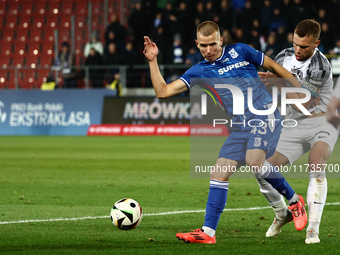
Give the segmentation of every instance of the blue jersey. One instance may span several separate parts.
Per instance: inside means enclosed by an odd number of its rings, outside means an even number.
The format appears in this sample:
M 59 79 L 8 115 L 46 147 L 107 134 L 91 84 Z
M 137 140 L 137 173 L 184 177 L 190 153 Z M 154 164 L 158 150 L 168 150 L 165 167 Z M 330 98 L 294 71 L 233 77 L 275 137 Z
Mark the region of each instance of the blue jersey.
M 247 121 L 254 118 L 254 114 L 249 110 L 247 101 L 248 95 L 248 87 L 252 87 L 253 95 L 252 94 L 254 108 L 258 110 L 266 109 L 266 106 L 272 102 L 272 96 L 267 90 L 264 84 L 260 81 L 256 67 L 262 66 L 264 61 L 264 54 L 245 44 L 240 43 L 223 47 L 221 56 L 213 62 L 209 62 L 205 60 L 193 66 L 184 73 L 180 78 L 186 85 L 190 89 L 193 83 L 197 79 L 204 79 L 204 83 L 208 83 L 216 92 L 220 98 L 227 114 L 232 117 L 234 122 L 240 122 Z M 228 83 L 238 87 L 242 92 L 244 96 L 244 115 L 233 115 L 233 97 L 231 91 L 225 88 L 215 88 L 215 84 L 221 84 L 221 79 L 227 79 Z M 210 94 L 217 96 L 214 92 Z

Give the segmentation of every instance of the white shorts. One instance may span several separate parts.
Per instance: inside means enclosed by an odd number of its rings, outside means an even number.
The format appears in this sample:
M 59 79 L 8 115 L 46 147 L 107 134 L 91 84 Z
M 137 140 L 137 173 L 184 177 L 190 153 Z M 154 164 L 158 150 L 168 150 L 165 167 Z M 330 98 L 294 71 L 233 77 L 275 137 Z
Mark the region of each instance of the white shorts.
M 332 152 L 339 135 L 339 133 L 337 129 L 327 121 L 326 116 L 320 116 L 322 117 L 306 118 L 301 120 L 297 120 L 297 126 L 293 127 L 283 127 L 278 144 L 276 150 L 283 155 L 288 158 L 290 165 L 294 162 L 301 156 L 307 152 L 311 150 L 312 147 L 316 142 L 321 141 L 327 143 L 330 147 Z

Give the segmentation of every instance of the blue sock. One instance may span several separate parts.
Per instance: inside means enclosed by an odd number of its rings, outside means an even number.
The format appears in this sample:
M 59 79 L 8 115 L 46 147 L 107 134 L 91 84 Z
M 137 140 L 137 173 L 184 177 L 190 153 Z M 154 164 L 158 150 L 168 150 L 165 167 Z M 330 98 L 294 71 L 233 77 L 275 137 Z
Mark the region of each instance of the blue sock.
M 268 162 L 266 160 L 263 166 L 260 171 L 261 177 L 264 179 L 274 187 L 281 195 L 285 196 L 287 200 L 291 199 L 295 193 L 293 189 L 285 179 L 277 168 L 276 170 L 275 167 L 271 164 Z
M 204 226 L 208 227 L 214 230 L 216 230 L 220 217 L 221 214 L 226 205 L 227 199 L 228 187 L 229 183 L 228 181 L 224 181 L 210 180 L 210 187 L 207 204 L 206 207 L 206 212 L 205 217 Z

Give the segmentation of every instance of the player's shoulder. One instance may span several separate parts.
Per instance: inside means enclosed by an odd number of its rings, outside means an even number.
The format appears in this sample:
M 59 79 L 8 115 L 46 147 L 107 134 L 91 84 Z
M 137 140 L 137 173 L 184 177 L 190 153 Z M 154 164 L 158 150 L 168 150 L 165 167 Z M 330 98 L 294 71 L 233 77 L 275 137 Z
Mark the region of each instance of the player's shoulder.
M 316 48 L 314 53 L 311 59 L 311 65 L 316 66 L 321 70 L 325 69 L 329 69 L 330 67 L 331 66 L 329 61 L 325 55 L 317 48 Z

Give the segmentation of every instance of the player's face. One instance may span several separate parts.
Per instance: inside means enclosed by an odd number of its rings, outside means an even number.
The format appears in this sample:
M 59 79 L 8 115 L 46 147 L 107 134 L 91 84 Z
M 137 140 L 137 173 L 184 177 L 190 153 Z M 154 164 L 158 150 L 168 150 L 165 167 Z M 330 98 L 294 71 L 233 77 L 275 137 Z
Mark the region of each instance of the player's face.
M 317 39 L 316 42 L 312 35 L 307 36 L 303 37 L 299 37 L 296 33 L 294 33 L 293 42 L 293 44 L 295 52 L 295 56 L 298 61 L 305 61 L 309 59 L 313 54 L 315 49 L 320 43 L 319 39 L 318 41 Z
M 223 38 L 220 36 L 218 32 L 217 32 L 208 36 L 204 36 L 199 33 L 198 32 L 197 37 L 196 44 L 202 55 L 207 61 L 212 62 L 214 61 L 221 56 L 222 49 L 221 46 L 223 42 Z

